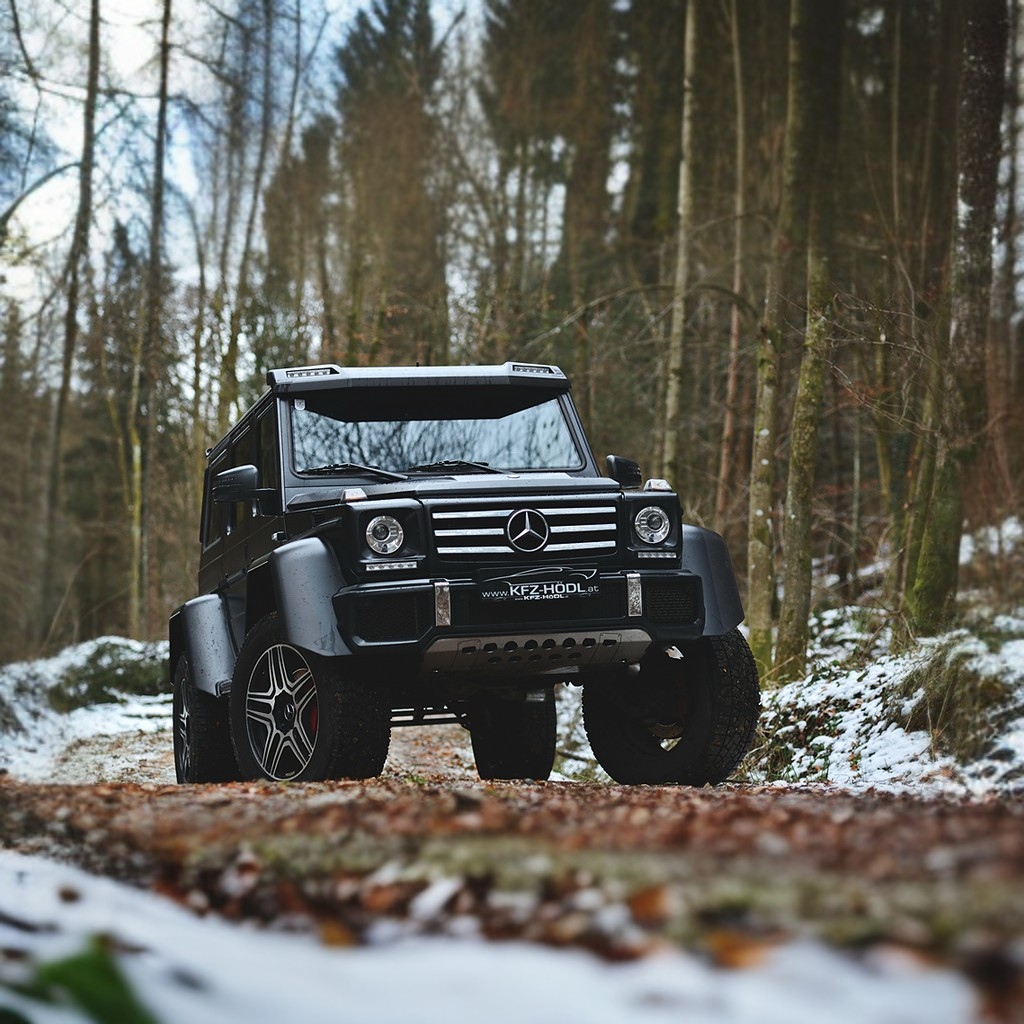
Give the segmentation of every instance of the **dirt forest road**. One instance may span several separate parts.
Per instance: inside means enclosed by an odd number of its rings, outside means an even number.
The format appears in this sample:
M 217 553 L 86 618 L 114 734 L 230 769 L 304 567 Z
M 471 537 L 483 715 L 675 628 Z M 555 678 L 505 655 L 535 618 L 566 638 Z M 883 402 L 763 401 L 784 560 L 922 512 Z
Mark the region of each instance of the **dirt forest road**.
M 811 934 L 849 949 L 897 946 L 914 957 L 956 965 L 985 990 L 997 1020 L 1012 1020 L 1024 1000 L 1019 951 L 1024 937 L 1024 805 L 1008 800 L 967 801 L 804 787 L 631 787 L 575 783 L 483 783 L 477 778 L 464 732 L 456 726 L 395 730 L 390 761 L 381 778 L 363 782 L 175 786 L 167 734 L 93 741 L 69 751 L 45 785 L 0 777 L 0 845 L 45 854 L 154 889 L 200 912 L 318 932 L 326 943 L 346 945 L 398 934 L 480 935 L 586 948 L 611 959 L 630 959 L 670 945 L 696 950 L 727 966 L 744 966 L 787 937 Z

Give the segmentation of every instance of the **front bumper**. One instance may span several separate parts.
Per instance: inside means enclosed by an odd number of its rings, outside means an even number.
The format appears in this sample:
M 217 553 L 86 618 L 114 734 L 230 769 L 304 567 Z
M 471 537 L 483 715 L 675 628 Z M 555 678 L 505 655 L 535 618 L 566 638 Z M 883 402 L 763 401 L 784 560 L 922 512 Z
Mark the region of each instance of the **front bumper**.
M 686 571 L 636 570 L 596 574 L 596 592 L 582 595 L 499 600 L 487 599 L 479 581 L 441 579 L 365 584 L 344 588 L 333 598 L 339 628 L 352 650 L 366 653 L 398 649 L 421 655 L 424 669 L 435 671 L 495 671 L 536 672 L 639 661 L 651 643 L 669 645 L 700 637 L 704 628 L 705 612 L 701 577 Z

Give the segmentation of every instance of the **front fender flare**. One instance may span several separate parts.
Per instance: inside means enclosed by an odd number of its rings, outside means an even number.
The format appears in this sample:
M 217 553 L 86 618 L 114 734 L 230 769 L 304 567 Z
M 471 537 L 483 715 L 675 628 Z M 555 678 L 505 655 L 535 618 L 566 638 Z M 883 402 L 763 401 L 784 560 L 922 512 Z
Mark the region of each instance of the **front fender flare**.
M 684 524 L 682 529 L 683 535 L 683 568 L 699 575 L 702 581 L 705 610 L 705 621 L 703 635 L 724 635 L 736 627 L 745 617 L 729 553 L 722 537 L 711 530 Z
M 352 653 L 339 633 L 332 598 L 345 584 L 333 551 L 321 537 L 310 537 L 293 541 L 276 549 L 269 558 L 276 604 L 287 641 L 316 655 L 343 656 Z
M 229 691 L 237 652 L 232 638 L 227 603 L 219 594 L 208 594 L 193 599 L 185 603 L 172 617 L 171 633 L 174 638 L 180 629 L 181 645 L 172 643 L 172 658 L 179 653 L 187 658 L 192 683 L 197 689 L 221 697 Z M 174 664 L 169 670 L 173 674 Z

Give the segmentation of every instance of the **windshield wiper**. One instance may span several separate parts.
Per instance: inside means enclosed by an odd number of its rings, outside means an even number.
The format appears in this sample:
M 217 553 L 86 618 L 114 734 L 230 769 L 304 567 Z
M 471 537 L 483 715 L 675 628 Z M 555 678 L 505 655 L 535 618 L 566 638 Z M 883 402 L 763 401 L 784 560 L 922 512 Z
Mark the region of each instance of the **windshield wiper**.
M 406 472 L 460 469 L 466 469 L 495 474 L 501 474 L 506 471 L 491 466 L 487 463 L 456 459 L 454 460 L 443 460 L 407 467 Z
M 393 481 L 403 481 L 407 479 L 405 475 L 384 470 L 379 467 L 348 462 L 329 464 L 301 470 L 302 474 L 314 475 L 362 473 Z

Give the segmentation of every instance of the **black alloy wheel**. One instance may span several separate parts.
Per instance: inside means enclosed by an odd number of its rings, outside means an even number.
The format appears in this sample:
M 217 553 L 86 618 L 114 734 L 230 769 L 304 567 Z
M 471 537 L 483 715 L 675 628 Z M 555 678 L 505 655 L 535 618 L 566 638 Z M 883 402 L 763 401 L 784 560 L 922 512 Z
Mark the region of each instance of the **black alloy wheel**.
M 319 781 L 334 778 L 364 778 L 378 775 L 384 766 L 390 739 L 390 703 L 383 688 L 342 670 L 342 660 L 322 658 L 286 642 L 278 615 L 274 612 L 253 626 L 240 651 L 233 678 L 230 705 L 231 736 L 242 777 L 252 779 Z

